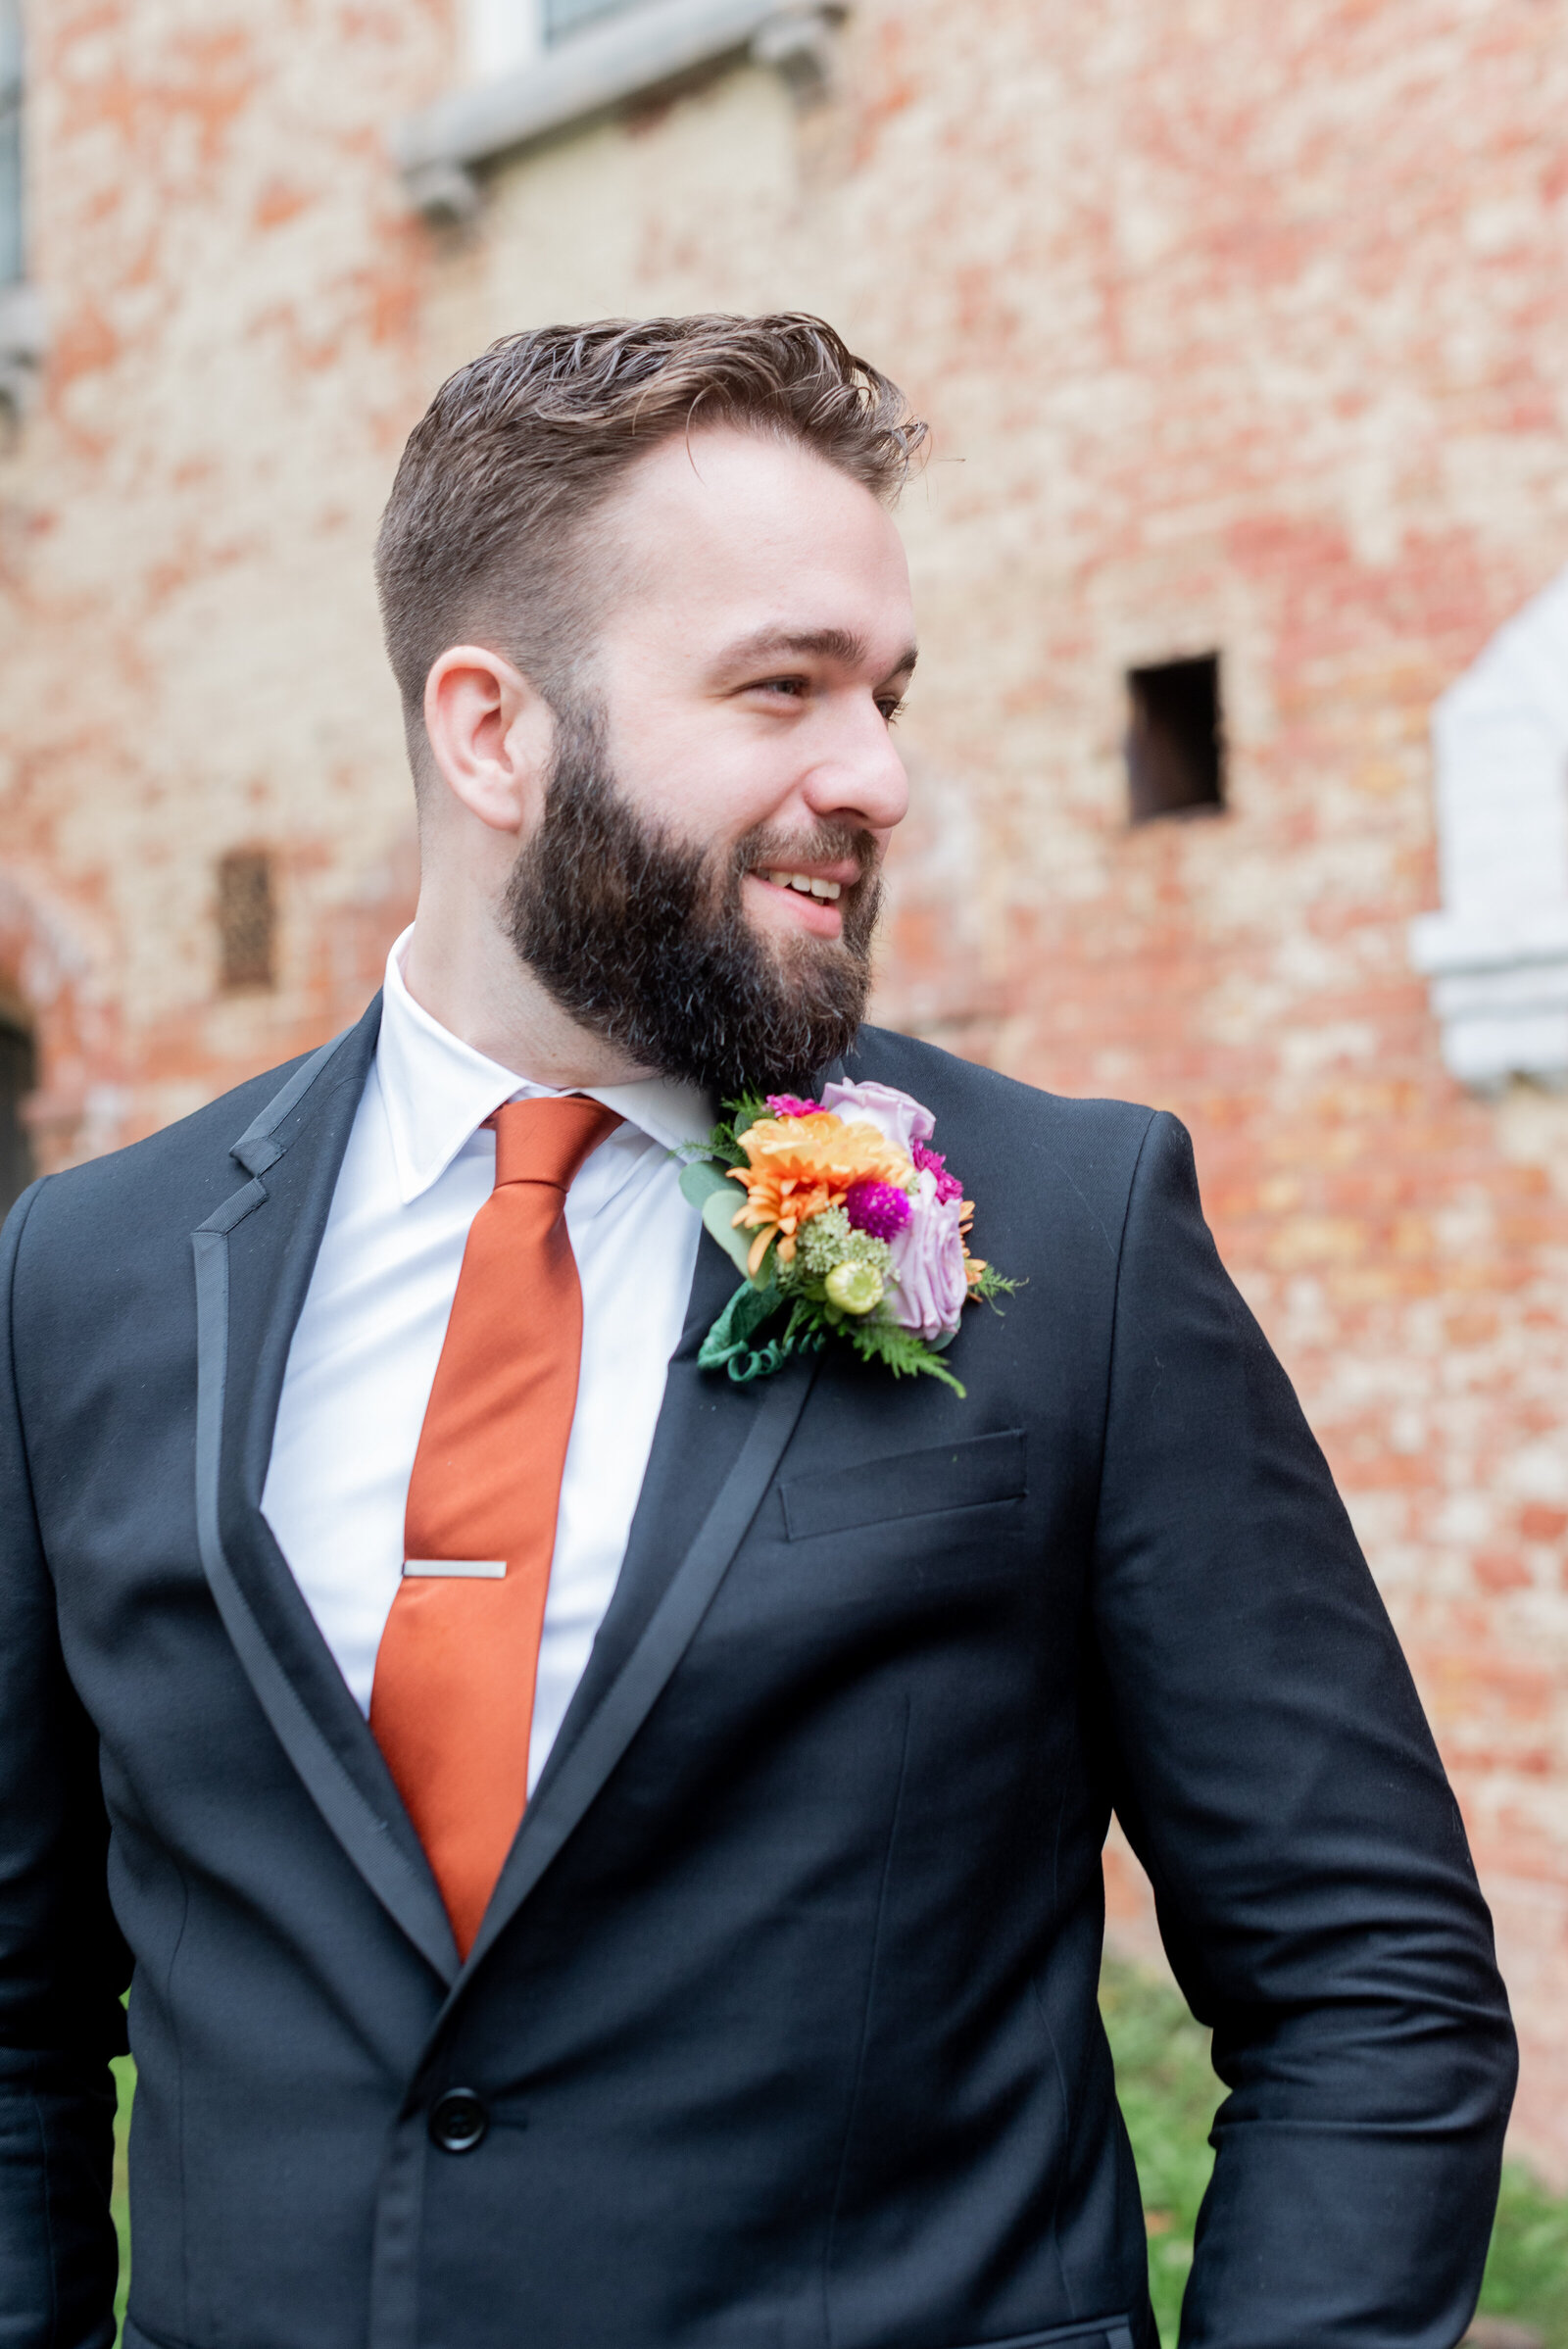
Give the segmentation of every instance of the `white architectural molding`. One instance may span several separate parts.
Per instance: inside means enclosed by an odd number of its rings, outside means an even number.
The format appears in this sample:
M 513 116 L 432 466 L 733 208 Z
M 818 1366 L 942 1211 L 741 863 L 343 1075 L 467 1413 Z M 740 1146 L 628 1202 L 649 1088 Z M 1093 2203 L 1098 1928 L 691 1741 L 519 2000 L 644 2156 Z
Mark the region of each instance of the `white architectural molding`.
M 757 62 L 776 68 L 803 101 L 821 93 L 830 74 L 832 30 L 846 11 L 838 5 L 800 5 L 782 0 L 644 0 L 543 52 L 514 71 L 449 96 L 396 126 L 391 146 L 416 207 L 436 217 L 463 218 L 478 207 L 476 166 L 733 53 L 749 52 Z
M 542 21 L 544 0 L 463 0 L 462 14 L 467 54 L 475 79 L 496 77 L 531 63 L 545 45 Z
M 1519 1074 L 1568 1084 L 1568 570 L 1564 572 L 1500 630 L 1470 669 L 1440 699 L 1434 713 L 1435 789 L 1444 908 L 1411 924 L 1410 949 L 1413 965 L 1431 979 L 1433 1009 L 1443 1025 L 1444 1058 L 1455 1078 L 1487 1091 Z
M 0 406 L 9 406 L 17 416 L 24 411 L 35 388 L 46 350 L 45 315 L 39 289 L 23 281 L 0 286 Z

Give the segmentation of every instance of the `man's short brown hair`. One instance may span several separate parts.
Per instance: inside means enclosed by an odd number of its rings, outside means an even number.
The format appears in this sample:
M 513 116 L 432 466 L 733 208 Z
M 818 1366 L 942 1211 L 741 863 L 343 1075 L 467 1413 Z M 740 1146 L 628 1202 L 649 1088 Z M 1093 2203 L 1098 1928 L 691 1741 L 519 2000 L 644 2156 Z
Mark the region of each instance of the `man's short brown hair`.
M 503 338 L 446 381 L 406 446 L 380 530 L 375 563 L 388 650 L 403 698 L 417 769 L 424 683 L 432 662 L 452 644 L 476 640 L 507 656 L 558 706 L 594 623 L 594 586 L 585 526 L 630 466 L 663 440 L 709 423 L 728 423 L 790 437 L 890 502 L 927 433 L 890 378 L 852 353 L 831 326 L 807 314 L 748 318 L 718 315 L 542 327 Z

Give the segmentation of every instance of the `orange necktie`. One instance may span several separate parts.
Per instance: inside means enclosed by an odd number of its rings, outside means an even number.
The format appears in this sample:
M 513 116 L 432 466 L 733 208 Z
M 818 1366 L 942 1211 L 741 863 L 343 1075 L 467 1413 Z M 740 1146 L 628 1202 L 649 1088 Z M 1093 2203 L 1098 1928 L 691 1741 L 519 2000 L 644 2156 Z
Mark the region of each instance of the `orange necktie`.
M 369 1722 L 431 1864 L 462 1955 L 466 1958 L 524 1812 L 535 1682 L 564 1467 L 578 1387 L 582 1322 L 581 1291 L 564 1220 L 566 1192 L 585 1158 L 620 1121 L 614 1112 L 579 1095 L 508 1103 L 490 1120 L 497 1137 L 495 1190 L 473 1219 L 415 1460 L 406 1507 L 404 1573 L 376 1654 Z

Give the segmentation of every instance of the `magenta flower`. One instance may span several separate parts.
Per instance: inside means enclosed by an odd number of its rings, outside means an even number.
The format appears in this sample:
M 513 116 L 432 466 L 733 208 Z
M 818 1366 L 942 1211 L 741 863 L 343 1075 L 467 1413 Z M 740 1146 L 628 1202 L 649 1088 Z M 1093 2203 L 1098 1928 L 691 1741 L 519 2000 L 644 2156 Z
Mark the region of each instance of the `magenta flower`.
M 891 1242 L 910 1220 L 911 1203 L 907 1195 L 896 1185 L 880 1181 L 862 1181 L 852 1186 L 846 1194 L 844 1203 L 850 1225 L 874 1239 Z
M 912 1149 L 913 1162 L 918 1170 L 931 1172 L 936 1179 L 936 1198 L 940 1201 L 962 1199 L 962 1185 L 958 1178 L 947 1172 L 944 1154 L 930 1150 L 922 1142 L 915 1142 Z
M 789 1095 L 780 1094 L 766 1096 L 766 1104 L 775 1116 L 783 1118 L 798 1118 L 816 1112 L 822 1105 L 815 1101 Z
M 894 1287 L 889 1299 L 894 1320 L 929 1341 L 956 1329 L 969 1292 L 960 1223 L 961 1206 L 956 1196 L 941 1199 L 937 1195 L 938 1176 L 928 1168 L 921 1170 L 908 1223 L 893 1240 L 891 1269 Z

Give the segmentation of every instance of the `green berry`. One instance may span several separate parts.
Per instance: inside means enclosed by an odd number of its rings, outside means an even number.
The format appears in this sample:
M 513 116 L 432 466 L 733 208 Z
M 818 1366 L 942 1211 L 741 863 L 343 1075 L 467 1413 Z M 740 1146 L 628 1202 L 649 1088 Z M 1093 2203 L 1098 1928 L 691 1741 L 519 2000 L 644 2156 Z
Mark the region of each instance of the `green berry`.
M 834 1267 L 826 1276 L 825 1287 L 828 1299 L 843 1312 L 858 1316 L 869 1314 L 883 1300 L 884 1285 L 879 1273 L 871 1266 L 862 1262 L 845 1261 Z

